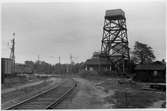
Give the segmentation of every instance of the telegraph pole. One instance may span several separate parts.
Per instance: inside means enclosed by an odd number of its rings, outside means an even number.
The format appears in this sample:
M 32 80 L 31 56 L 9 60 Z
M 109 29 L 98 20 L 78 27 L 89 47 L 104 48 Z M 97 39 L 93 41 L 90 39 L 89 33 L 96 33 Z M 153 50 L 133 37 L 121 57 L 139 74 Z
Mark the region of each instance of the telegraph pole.
M 73 62 L 72 57 L 73 59 L 72 54 L 70 54 L 70 62 L 69 69 L 72 74 L 72 66 Z
M 73 58 L 76 59 L 78 58 L 71 55 L 73 54 L 70 54 L 70 69 L 72 73 L 73 66 L 75 62 L 74 62 Z
M 58 63 L 61 64 L 61 57 L 59 56 L 57 57 L 53 56 L 49 56 L 52 58 L 56 58 L 57 59 L 58 57 Z
M 40 55 L 38 55 L 37 58 L 37 62 L 40 63 Z
M 72 53 L 70 56 L 70 62 L 71 66 L 73 61 L 72 60 Z
M 61 60 L 60 56 L 58 57 L 59 59 L 59 63 L 60 65 L 60 60 Z
M 78 58 L 73 56 L 72 55 L 71 53 L 70 58 L 70 63 L 71 65 L 74 64 L 73 58 L 76 59 Z

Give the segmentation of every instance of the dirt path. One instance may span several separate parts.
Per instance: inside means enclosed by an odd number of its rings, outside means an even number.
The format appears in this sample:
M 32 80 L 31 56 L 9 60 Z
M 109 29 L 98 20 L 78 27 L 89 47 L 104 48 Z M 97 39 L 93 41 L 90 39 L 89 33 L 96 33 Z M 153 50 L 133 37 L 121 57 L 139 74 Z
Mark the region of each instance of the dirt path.
M 79 78 L 73 78 L 78 82 L 78 86 L 76 90 L 78 91 L 74 92 L 73 96 L 70 97 L 62 103 L 56 108 L 60 109 L 64 108 L 62 109 L 101 109 L 112 108 L 112 104 L 110 104 L 106 102 L 105 102 L 104 98 L 114 93 L 110 93 L 112 92 L 107 93 L 102 89 L 104 88 L 98 87 L 97 87 L 91 82 L 87 80 Z
M 90 80 L 79 78 L 73 78 L 78 82 L 78 86 L 76 90 L 71 94 L 73 95 L 69 97 L 62 103 L 56 108 L 61 109 L 108 109 L 115 108 L 113 109 L 122 108 L 160 108 L 162 104 L 163 103 L 164 103 L 165 94 L 163 92 L 151 91 L 143 90 L 139 84 L 132 84 L 127 82 L 125 83 L 120 82 L 121 79 L 121 81 L 125 81 L 124 79 L 116 78 L 111 78 L 109 79 L 107 78 L 99 80 Z

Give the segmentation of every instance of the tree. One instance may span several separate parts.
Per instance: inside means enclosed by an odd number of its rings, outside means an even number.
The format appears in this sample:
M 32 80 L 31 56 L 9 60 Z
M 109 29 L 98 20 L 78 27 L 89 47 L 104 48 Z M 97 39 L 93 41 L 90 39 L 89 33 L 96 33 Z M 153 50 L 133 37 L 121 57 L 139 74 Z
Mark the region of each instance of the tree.
M 136 63 L 144 64 L 151 63 L 155 58 L 155 56 L 151 47 L 146 44 L 136 41 L 135 43 L 134 50 L 132 52 L 133 56 L 132 54 L 132 60 Z
M 34 67 L 34 62 L 32 61 L 25 61 L 25 65 L 33 69 Z

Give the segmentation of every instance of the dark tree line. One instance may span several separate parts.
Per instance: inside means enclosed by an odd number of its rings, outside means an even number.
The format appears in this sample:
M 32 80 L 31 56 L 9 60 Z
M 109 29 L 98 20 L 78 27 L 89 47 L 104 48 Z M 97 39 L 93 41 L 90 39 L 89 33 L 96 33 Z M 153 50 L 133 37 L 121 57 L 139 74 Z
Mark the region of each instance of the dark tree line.
M 37 62 L 29 61 L 25 61 L 25 64 L 30 67 L 31 67 L 34 73 L 38 73 L 42 74 L 42 73 L 46 74 L 57 73 L 55 74 L 70 73 L 77 73 L 85 68 L 84 63 L 85 62 L 74 64 L 58 64 L 52 65 L 44 61 L 35 61 Z M 134 47 L 134 48 L 131 54 L 132 54 L 130 62 L 128 66 L 131 71 L 133 72 L 135 65 L 136 64 L 147 64 L 152 63 L 155 58 L 155 56 L 153 52 L 153 50 L 149 45 L 136 41 Z M 98 54 L 94 53 L 94 57 L 95 56 Z
M 32 69 L 34 73 L 38 73 L 43 74 L 41 73 L 46 74 L 55 74 L 70 73 L 77 73 L 81 70 L 84 69 L 84 63 L 70 64 L 58 64 L 52 65 L 44 61 L 35 61 L 37 62 L 29 61 L 25 61 L 25 65 L 26 65 Z

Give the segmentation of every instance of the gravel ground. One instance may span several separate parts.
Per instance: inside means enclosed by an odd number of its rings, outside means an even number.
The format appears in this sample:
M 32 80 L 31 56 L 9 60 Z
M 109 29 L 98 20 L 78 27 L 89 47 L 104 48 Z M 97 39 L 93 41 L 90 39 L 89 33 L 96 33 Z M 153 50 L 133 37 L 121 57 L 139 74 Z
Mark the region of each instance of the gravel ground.
M 97 80 L 95 77 L 90 79 L 85 79 L 77 77 L 78 78 L 74 78 L 78 83 L 77 87 L 72 93 L 69 97 L 67 97 L 65 101 L 64 101 L 55 108 L 60 109 L 102 109 L 121 108 L 160 108 L 163 103 L 165 102 L 165 98 L 166 96 L 165 92 L 150 91 L 144 90 L 142 89 L 142 85 L 133 83 L 128 83 L 126 79 L 120 78 L 97 77 Z M 61 80 L 55 80 L 55 78 L 50 78 L 50 81 L 52 81 L 52 85 Z M 41 87 L 43 86 L 42 84 Z
M 126 82 L 129 80 L 122 78 L 107 78 L 102 77 L 104 78 L 93 79 L 73 78 L 78 82 L 78 86 L 74 91 L 70 97 L 69 97 L 58 106 L 57 109 L 108 109 L 115 108 L 113 109 L 122 108 L 161 108 L 163 103 L 165 102 L 165 96 L 166 98 L 165 92 L 161 92 L 148 90 L 143 90 L 142 88 L 143 86 L 138 83 L 139 84 L 131 83 Z
M 36 81 L 31 82 L 33 83 L 28 83 L 21 85 L 10 88 L 8 88 L 2 89 L 1 93 L 3 94 L 7 93 L 6 94 L 10 92 L 14 92 L 13 91 L 22 89 L 28 87 L 38 85 L 42 83 L 44 81 L 39 80 L 39 81 L 34 82 Z
M 110 78 L 112 79 L 107 79 L 102 81 L 106 81 L 96 85 L 103 87 L 106 92 L 110 91 L 111 89 L 115 91 L 115 92 L 112 96 L 108 96 L 105 100 L 109 102 L 114 104 L 113 108 L 161 108 L 163 103 L 165 102 L 165 98 L 166 96 L 165 92 L 159 91 L 155 91 L 150 89 L 144 90 L 143 89 L 143 84 L 137 83 L 137 84 L 133 82 L 128 82 L 128 79 L 122 78 Z
M 1 85 L 1 89 L 4 90 L 5 89 L 12 88 L 25 84 L 32 82 L 30 83 L 35 82 L 42 80 L 36 77 L 31 77 L 31 78 L 23 76 L 17 76 L 15 77 L 8 77 L 5 79 L 5 83 Z
M 112 90 L 108 93 L 105 92 L 102 88 L 98 87 L 97 87 L 91 82 L 85 79 L 78 78 L 74 78 L 77 82 L 78 80 L 78 86 L 74 91 L 72 95 L 66 99 L 63 103 L 59 104 L 60 105 L 55 108 L 60 109 L 101 109 L 112 108 L 112 106 L 113 104 L 106 102 L 104 100 L 105 97 L 110 96 L 113 94 Z

